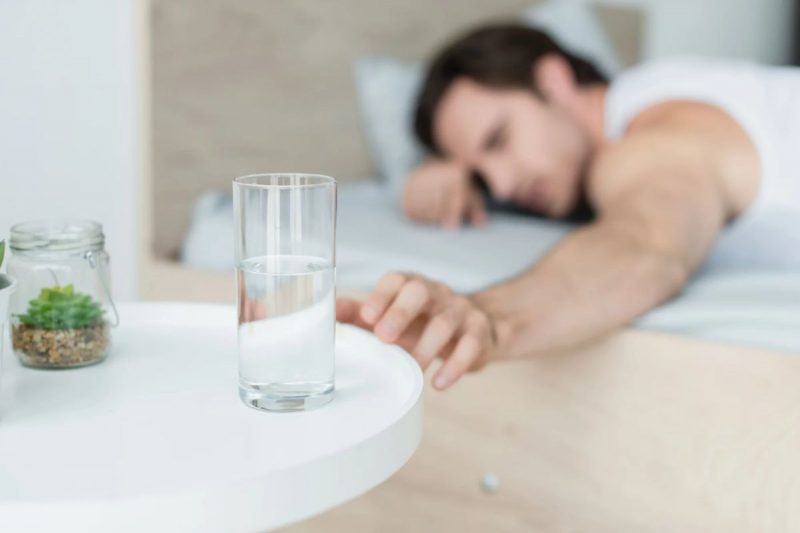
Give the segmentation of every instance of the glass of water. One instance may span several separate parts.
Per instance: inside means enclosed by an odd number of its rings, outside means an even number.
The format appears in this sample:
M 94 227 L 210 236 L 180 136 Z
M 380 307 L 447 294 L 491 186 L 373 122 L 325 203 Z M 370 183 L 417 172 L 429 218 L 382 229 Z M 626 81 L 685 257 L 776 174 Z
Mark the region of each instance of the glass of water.
M 233 182 L 234 214 L 236 222 L 235 248 L 238 292 L 239 395 L 248 406 L 273 411 L 294 411 L 311 409 L 326 404 L 334 397 L 335 333 L 335 250 L 336 182 L 332 177 L 307 174 L 260 174 L 236 178 Z

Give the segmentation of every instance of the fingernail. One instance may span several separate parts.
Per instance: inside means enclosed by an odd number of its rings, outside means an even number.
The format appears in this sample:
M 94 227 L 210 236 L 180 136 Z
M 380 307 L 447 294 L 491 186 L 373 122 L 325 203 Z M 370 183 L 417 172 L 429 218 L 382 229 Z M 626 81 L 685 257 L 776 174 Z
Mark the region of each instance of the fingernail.
M 386 340 L 392 341 L 397 337 L 398 331 L 396 325 L 390 322 L 385 322 L 385 321 L 380 324 L 378 328 L 377 333 Z
M 433 383 L 435 388 L 439 389 L 443 389 L 447 387 L 449 383 L 449 378 L 445 375 L 441 374 L 436 376 Z

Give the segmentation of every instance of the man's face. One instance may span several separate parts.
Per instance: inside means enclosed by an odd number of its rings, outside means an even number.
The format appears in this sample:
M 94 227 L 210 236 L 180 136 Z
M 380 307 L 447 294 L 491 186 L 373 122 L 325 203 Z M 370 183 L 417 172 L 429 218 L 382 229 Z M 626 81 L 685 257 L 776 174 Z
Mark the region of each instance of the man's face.
M 580 198 L 584 171 L 590 152 L 588 136 L 569 115 L 560 108 L 544 101 L 530 90 L 489 88 L 467 78 L 458 78 L 449 87 L 436 111 L 434 118 L 434 137 L 445 157 L 480 173 L 488 185 L 493 197 L 553 218 L 562 218 L 572 213 Z

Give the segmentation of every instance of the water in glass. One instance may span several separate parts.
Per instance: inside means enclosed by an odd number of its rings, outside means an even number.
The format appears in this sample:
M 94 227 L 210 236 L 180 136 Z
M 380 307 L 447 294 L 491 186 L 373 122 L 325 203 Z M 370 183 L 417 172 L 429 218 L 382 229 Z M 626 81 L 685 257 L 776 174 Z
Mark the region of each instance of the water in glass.
M 240 393 L 244 401 L 256 407 L 280 410 L 304 409 L 327 402 L 332 396 L 334 385 L 335 285 L 335 270 L 329 262 L 319 257 L 296 255 L 270 255 L 248 259 L 238 265 L 239 303 Z

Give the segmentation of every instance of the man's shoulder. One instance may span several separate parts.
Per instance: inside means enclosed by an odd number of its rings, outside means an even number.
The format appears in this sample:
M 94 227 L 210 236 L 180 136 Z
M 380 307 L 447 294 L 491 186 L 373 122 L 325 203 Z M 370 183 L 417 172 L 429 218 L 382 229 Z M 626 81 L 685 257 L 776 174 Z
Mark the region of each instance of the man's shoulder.
M 692 100 L 674 99 L 656 103 L 643 109 L 632 118 L 624 135 L 623 139 L 649 132 L 672 132 L 691 139 L 696 135 L 716 137 L 719 133 L 732 128 L 740 128 L 737 122 L 724 110 L 713 104 Z
M 800 69 L 759 65 L 744 61 L 688 57 L 651 61 L 626 71 L 613 81 L 608 93 L 605 119 L 609 149 L 596 157 L 589 185 L 595 189 L 623 180 L 648 180 L 656 169 L 671 168 L 674 175 L 689 176 L 696 181 L 717 175 L 736 212 L 751 204 L 761 181 L 764 155 L 759 149 L 769 137 L 770 122 L 778 116 L 775 101 L 787 101 L 796 86 L 800 89 Z
M 593 161 L 589 175 L 590 196 L 597 199 L 612 191 L 637 183 L 654 187 L 667 171 L 671 180 L 689 180 L 698 185 L 702 182 L 715 182 L 719 184 L 718 190 L 726 196 L 727 202 L 737 214 L 751 203 L 758 187 L 759 163 L 756 148 L 746 133 L 734 119 L 721 108 L 701 102 L 693 101 L 670 100 L 646 108 L 633 119 L 622 138 L 604 147 Z

